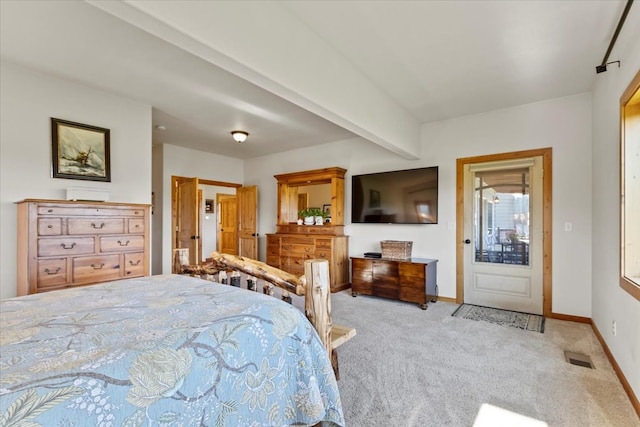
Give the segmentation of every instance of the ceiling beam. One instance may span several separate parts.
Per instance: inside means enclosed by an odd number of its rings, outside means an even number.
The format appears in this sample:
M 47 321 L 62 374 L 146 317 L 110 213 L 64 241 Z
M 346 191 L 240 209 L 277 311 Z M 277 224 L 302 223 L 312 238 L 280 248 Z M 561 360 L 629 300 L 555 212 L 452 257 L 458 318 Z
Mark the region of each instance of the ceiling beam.
M 187 51 L 272 93 L 405 158 L 414 160 L 420 158 L 420 122 L 382 91 L 334 49 L 306 27 L 286 9 L 276 2 L 189 2 L 189 8 L 180 2 L 150 2 L 146 1 L 108 2 L 88 0 L 90 4 Z

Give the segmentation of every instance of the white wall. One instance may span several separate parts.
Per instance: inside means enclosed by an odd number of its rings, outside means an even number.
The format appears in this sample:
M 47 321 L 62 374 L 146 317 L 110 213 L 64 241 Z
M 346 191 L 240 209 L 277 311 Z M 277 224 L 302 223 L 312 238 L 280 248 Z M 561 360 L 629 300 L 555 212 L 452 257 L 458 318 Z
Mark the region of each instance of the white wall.
M 592 320 L 605 341 L 632 388 L 636 397 L 640 398 L 640 303 L 619 286 L 620 226 L 619 184 L 620 164 L 619 152 L 620 124 L 620 97 L 640 68 L 640 50 L 637 45 L 640 38 L 640 8 L 633 6 L 609 60 L 621 60 L 621 67 L 610 65 L 607 72 L 597 75 L 593 91 L 593 194 L 597 194 L 592 203 L 593 219 L 593 251 L 591 267 L 593 278 L 593 305 Z M 616 322 L 617 335 L 612 335 L 612 321 Z M 640 218 L 639 212 L 635 219 Z
M 553 239 L 552 312 L 587 317 L 591 316 L 591 273 L 583 267 L 585 260 L 590 259 L 591 249 L 591 127 L 591 106 L 590 93 L 539 102 L 512 108 L 430 124 L 423 125 L 423 153 L 437 153 L 441 167 L 440 188 L 455 192 L 455 158 L 548 147 L 553 148 L 553 219 L 552 223 Z M 453 197 L 443 200 L 441 192 L 440 209 L 446 209 L 451 215 L 442 218 L 455 222 L 455 201 Z M 451 239 L 447 260 L 455 256 L 455 239 Z M 564 222 L 573 222 L 573 232 L 564 232 Z M 454 264 L 451 264 L 450 279 L 455 280 Z
M 275 232 L 277 196 L 275 174 L 334 166 L 347 168 L 345 218 L 351 218 L 351 175 L 363 173 L 439 165 L 439 224 L 432 225 L 347 224 L 344 232 L 350 236 L 349 255 L 359 255 L 367 251 L 379 251 L 379 240 L 413 240 L 413 256 L 438 259 L 438 283 L 441 296 L 454 298 L 456 294 L 455 260 L 456 252 L 455 230 L 456 210 L 456 158 L 548 147 L 553 147 L 553 246 L 553 312 L 586 317 L 591 316 L 591 272 L 583 266 L 591 256 L 591 99 L 589 94 L 581 94 L 502 110 L 422 125 L 422 156 L 420 160 L 408 161 L 362 139 L 345 141 L 247 160 L 245 164 L 245 184 L 250 185 L 256 183 L 261 184 L 260 213 L 260 258 L 265 258 L 264 232 Z M 573 222 L 573 233 L 564 232 L 562 224 L 567 221 Z
M 0 103 L 0 232 L 0 298 L 8 298 L 16 295 L 16 234 L 17 212 L 15 202 L 26 198 L 65 199 L 67 187 L 95 188 L 110 191 L 110 200 L 116 202 L 151 203 L 151 107 L 146 105 L 50 76 L 38 73 L 3 60 L 0 64 L 0 85 L 2 92 Z M 50 117 L 63 119 L 110 129 L 111 161 L 111 183 L 51 178 L 51 136 Z
M 163 172 L 161 192 L 162 196 L 161 208 L 164 213 L 162 220 L 162 227 L 161 234 L 154 235 L 154 250 L 158 245 L 162 245 L 162 273 L 166 274 L 170 273 L 172 268 L 171 239 L 172 234 L 171 229 L 171 182 L 172 176 L 193 177 L 215 181 L 243 184 L 244 164 L 242 160 L 165 144 L 161 150 Z

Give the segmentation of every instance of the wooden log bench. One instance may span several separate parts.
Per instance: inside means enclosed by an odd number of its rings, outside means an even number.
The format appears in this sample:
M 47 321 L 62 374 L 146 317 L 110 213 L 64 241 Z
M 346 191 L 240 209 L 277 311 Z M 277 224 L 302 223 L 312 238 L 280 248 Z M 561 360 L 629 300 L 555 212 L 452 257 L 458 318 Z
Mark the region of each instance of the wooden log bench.
M 327 260 L 306 260 L 304 265 L 305 275 L 299 277 L 256 260 L 228 254 L 213 252 L 204 265 L 183 265 L 189 256 L 185 254 L 186 249 L 177 249 L 174 255 L 174 273 L 187 274 L 209 280 L 221 282 L 220 277 L 224 277 L 229 270 L 245 273 L 249 279 L 260 279 L 280 289 L 282 299 L 291 303 L 291 298 L 287 298 L 289 292 L 305 298 L 305 315 L 316 330 L 326 348 L 332 363 L 336 379 L 339 379 L 339 370 L 337 349 L 356 335 L 355 328 L 332 324 L 329 284 L 329 269 Z M 267 288 L 270 294 L 277 297 L 272 288 Z

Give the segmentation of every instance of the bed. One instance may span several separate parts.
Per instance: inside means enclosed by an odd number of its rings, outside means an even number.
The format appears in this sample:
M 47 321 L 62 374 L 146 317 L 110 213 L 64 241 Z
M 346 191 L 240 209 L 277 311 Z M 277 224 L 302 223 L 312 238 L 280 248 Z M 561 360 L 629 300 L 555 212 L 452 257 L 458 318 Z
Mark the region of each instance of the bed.
M 316 331 L 301 311 L 282 301 L 263 294 L 182 275 L 161 275 L 12 298 L 0 302 L 0 426 L 47 426 L 221 426 L 344 425 L 340 397 L 330 358 Z

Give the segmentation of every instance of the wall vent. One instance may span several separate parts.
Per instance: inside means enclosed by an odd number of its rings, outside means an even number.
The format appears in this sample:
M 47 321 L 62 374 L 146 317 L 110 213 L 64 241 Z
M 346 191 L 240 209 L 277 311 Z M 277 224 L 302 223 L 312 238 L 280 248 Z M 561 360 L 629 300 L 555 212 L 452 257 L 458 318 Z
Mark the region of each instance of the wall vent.
M 574 365 L 588 368 L 595 369 L 590 357 L 587 355 L 580 353 L 565 351 L 565 360 L 569 363 Z

